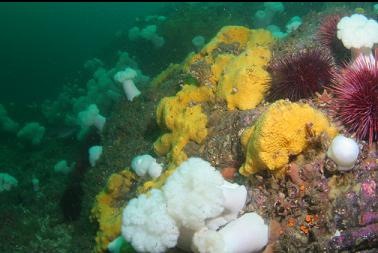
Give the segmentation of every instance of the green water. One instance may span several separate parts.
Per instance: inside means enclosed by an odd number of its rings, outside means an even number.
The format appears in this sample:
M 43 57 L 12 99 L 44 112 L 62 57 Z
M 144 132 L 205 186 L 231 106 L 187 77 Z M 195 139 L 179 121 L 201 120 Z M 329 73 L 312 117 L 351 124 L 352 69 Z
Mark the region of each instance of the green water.
M 24 103 L 40 102 L 47 98 L 57 96 L 62 85 L 77 78 L 84 62 L 91 58 L 111 54 L 108 50 L 118 31 L 128 29 L 134 25 L 136 17 L 141 17 L 164 11 L 160 8 L 176 5 L 167 3 L 71 3 L 0 3 L 0 28 L 3 34 L 0 44 L 0 53 L 3 60 L 1 64 L 0 73 L 2 79 L 0 87 L 0 102 L 7 103 L 13 102 Z M 232 3 L 224 5 L 225 11 L 233 15 L 233 7 L 236 13 L 239 4 Z M 307 10 L 298 6 L 296 12 L 293 8 L 288 10 L 288 16 L 295 12 L 299 15 L 303 15 Z M 180 7 L 171 8 L 168 14 L 173 15 L 180 12 Z M 188 52 L 177 52 L 177 60 Z M 252 9 L 259 4 L 248 4 L 247 8 Z M 309 7 L 319 8 L 321 4 L 310 4 Z M 130 54 L 135 53 L 136 49 L 131 49 Z M 200 11 L 202 7 L 200 3 L 197 7 Z M 126 40 L 123 46 L 128 47 Z M 154 75 L 158 72 L 150 70 Z M 152 58 L 147 61 L 157 61 Z M 192 33 L 195 31 L 186 31 Z
M 136 17 L 152 14 L 166 4 L 160 3 L 151 3 L 146 5 L 142 3 L 115 3 L 111 4 L 101 3 L 0 3 L 0 28 L 3 34 L 0 44 L 0 53 L 4 60 L 1 65 L 2 83 L 0 93 L 0 100 L 7 102 L 21 102 L 28 103 L 45 99 L 58 93 L 63 83 L 74 79 L 85 61 L 100 54 L 113 38 L 118 30 L 125 29 L 133 24 Z

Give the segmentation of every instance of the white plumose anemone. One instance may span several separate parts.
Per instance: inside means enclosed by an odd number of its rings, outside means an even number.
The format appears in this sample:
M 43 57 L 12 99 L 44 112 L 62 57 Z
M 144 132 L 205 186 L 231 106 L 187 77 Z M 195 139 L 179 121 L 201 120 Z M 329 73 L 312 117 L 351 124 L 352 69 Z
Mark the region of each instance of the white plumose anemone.
M 207 228 L 203 228 L 194 234 L 192 247 L 195 252 L 202 253 L 246 253 L 259 252 L 268 242 L 269 235 L 268 230 L 268 225 L 265 224 L 263 218 L 256 213 L 246 213 L 239 218 L 229 223 L 218 231 L 210 230 Z
M 168 249 L 174 247 L 177 243 L 179 235 L 179 230 L 174 220 L 168 214 L 165 200 L 161 190 L 153 189 L 147 194 L 143 194 L 131 200 L 123 211 L 122 234 L 126 240 L 130 242 L 137 252 L 163 253 Z
M 370 59 L 373 58 L 372 49 L 374 44 L 378 43 L 378 25 L 377 21 L 368 18 L 361 14 L 354 14 L 349 17 L 343 17 L 337 25 L 337 37 L 342 41 L 344 46 L 348 49 L 352 49 L 352 58 L 355 59 L 359 56 L 362 55 Z
M 128 100 L 133 102 L 133 99 L 141 94 L 141 93 L 134 83 L 134 79 L 137 77 L 137 73 L 134 69 L 130 68 L 126 68 L 124 71 L 120 71 L 116 73 L 114 77 L 115 81 L 122 83 L 123 88 Z

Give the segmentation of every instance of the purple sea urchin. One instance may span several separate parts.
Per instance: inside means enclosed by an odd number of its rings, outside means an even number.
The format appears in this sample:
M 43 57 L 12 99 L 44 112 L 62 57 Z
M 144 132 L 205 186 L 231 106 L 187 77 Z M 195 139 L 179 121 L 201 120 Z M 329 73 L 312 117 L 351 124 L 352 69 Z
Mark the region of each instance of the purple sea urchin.
M 334 82 L 332 89 L 335 96 L 335 103 L 337 106 L 339 118 L 348 128 L 351 132 L 355 132 L 357 137 L 361 139 L 368 139 L 370 144 L 378 138 L 378 66 L 377 61 L 372 61 L 360 56 L 350 65 L 345 67 L 340 73 L 335 75 Z
M 328 51 L 318 48 L 314 48 L 287 55 L 273 61 L 269 68 L 272 76 L 272 84 L 267 97 L 268 100 L 275 100 L 283 98 L 288 98 L 293 101 L 296 101 L 302 98 L 307 98 L 313 96 L 317 92 L 321 91 L 325 86 L 329 85 L 335 70 L 335 65 L 332 57 Z

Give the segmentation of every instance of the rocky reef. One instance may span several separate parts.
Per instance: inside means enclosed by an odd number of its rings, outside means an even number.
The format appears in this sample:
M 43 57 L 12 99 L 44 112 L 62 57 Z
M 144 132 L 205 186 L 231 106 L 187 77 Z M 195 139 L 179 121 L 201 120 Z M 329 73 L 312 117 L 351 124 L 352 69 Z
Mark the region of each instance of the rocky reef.
M 142 153 L 155 153 L 165 169 L 158 179 L 136 178 L 130 196 L 136 196 L 153 188 L 160 189 L 167 179 L 183 161 L 190 157 L 200 157 L 208 161 L 229 181 L 245 185 L 248 192 L 247 204 L 240 213 L 257 212 L 270 224 L 270 242 L 263 252 L 369 252 L 377 247 L 377 203 L 376 190 L 378 153 L 376 143 L 370 144 L 364 139 L 358 140 L 360 154 L 352 170 L 341 172 L 333 160 L 327 156 L 327 151 L 333 138 L 339 133 L 350 137 L 353 133 L 339 121 L 337 104 L 334 103 L 332 90 L 327 82 L 304 98 L 297 98 L 295 102 L 289 102 L 290 97 L 268 103 L 263 99 L 269 91 L 272 80 L 269 65 L 283 55 L 292 54 L 297 50 L 306 50 L 313 47 L 312 40 L 319 26 L 319 16 L 312 14 L 305 18 L 304 26 L 286 40 L 278 42 L 265 30 L 253 30 L 240 26 L 227 26 L 222 28 L 214 38 L 197 53 L 192 53 L 180 64 L 172 65 L 152 81 L 155 86 L 145 91 L 142 100 L 120 106 L 118 112 L 106 132 L 114 136 L 105 138 L 107 152 L 94 173 L 101 180 L 121 169 L 130 166 L 132 157 Z M 124 142 L 131 125 L 139 125 L 133 135 L 133 144 Z M 135 118 L 129 115 L 133 112 L 143 113 L 144 117 L 140 124 L 135 124 Z M 95 187 L 88 187 L 87 196 L 93 196 Z M 306 78 L 307 71 L 296 73 L 304 76 L 295 78 Z M 138 141 L 134 138 L 142 133 L 144 137 Z M 125 155 L 119 143 L 127 147 Z M 310 23 L 314 32 L 305 29 Z M 120 202 L 122 207 L 127 205 L 127 200 Z M 115 240 L 115 235 L 109 236 L 108 241 Z M 93 177 L 91 172 L 88 176 L 92 184 Z M 171 94 L 164 94 L 165 88 Z M 125 117 L 121 122 L 117 117 Z

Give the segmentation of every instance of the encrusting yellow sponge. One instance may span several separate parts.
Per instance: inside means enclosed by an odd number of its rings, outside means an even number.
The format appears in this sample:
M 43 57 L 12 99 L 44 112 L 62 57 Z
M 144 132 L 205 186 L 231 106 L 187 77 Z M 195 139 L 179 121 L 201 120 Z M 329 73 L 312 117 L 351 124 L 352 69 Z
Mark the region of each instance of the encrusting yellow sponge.
M 226 67 L 217 89 L 217 98 L 221 100 L 226 100 L 228 109 L 233 110 L 237 108 L 241 110 L 253 109 L 262 101 L 270 83 L 270 75 L 265 69 L 271 57 L 271 53 L 269 49 L 261 47 L 258 48 L 248 49 L 232 60 Z
M 96 237 L 96 245 L 94 252 L 100 253 L 105 251 L 111 241 L 118 237 L 121 232 L 122 214 L 123 209 L 126 204 L 126 197 L 137 177 L 133 172 L 128 169 L 126 169 L 120 172 L 112 174 L 109 178 L 105 189 L 99 193 L 96 197 L 95 203 L 91 211 L 91 220 L 97 220 L 99 227 Z M 124 202 L 124 205 L 119 204 Z
M 191 140 L 200 143 L 207 137 L 207 116 L 202 111 L 202 107 L 199 103 L 208 101 L 214 99 L 210 88 L 204 86 L 198 87 L 191 85 L 184 85 L 181 91 L 176 94 L 176 96 L 163 98 L 160 102 L 157 108 L 157 119 L 158 125 L 170 131 L 170 132 L 163 135 L 154 143 L 154 149 L 157 154 L 162 155 L 168 155 L 169 161 L 170 161 L 177 165 L 188 158 L 187 157 L 183 150 L 186 144 Z
M 248 39 L 245 50 L 228 62 L 224 69 L 222 76 L 217 87 L 217 99 L 220 101 L 225 100 L 227 103 L 227 108 L 230 110 L 238 109 L 243 110 L 253 109 L 262 101 L 270 85 L 271 78 L 266 68 L 271 58 L 271 51 L 270 49 L 274 42 L 274 38 L 270 32 L 262 29 L 250 30 Z
M 268 108 L 258 119 L 253 126 L 245 133 L 250 136 L 246 150 L 246 160 L 240 169 L 240 173 L 245 176 L 252 174 L 260 170 L 267 169 L 273 172 L 279 172 L 289 161 L 290 156 L 300 154 L 308 145 L 308 127 L 311 126 L 311 133 L 312 137 L 318 137 L 323 131 L 332 139 L 337 133 L 336 128 L 332 126 L 327 117 L 321 112 L 306 104 L 292 103 L 286 100 L 279 100 L 272 104 Z
M 236 46 L 237 50 L 241 51 L 245 49 L 250 38 L 250 31 L 251 30 L 246 27 L 240 26 L 226 26 L 221 29 L 213 39 L 202 49 L 200 53 L 203 55 L 210 55 L 214 53 L 213 51 L 223 45 L 228 45 L 233 44 Z

